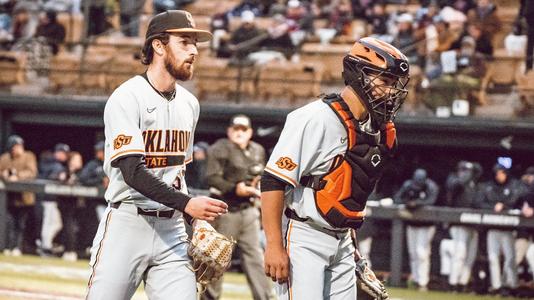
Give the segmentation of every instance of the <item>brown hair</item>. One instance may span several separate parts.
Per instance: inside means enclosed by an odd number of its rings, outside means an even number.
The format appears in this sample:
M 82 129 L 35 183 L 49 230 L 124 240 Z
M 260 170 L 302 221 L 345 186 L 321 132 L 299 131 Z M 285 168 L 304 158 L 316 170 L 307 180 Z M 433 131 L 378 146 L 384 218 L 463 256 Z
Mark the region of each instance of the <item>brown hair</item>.
M 167 45 L 169 41 L 170 36 L 169 33 L 160 33 L 152 36 L 147 39 L 144 44 L 142 50 L 142 57 L 141 62 L 145 65 L 150 65 L 153 59 L 154 50 L 152 46 L 152 41 L 156 39 L 161 40 L 162 44 Z

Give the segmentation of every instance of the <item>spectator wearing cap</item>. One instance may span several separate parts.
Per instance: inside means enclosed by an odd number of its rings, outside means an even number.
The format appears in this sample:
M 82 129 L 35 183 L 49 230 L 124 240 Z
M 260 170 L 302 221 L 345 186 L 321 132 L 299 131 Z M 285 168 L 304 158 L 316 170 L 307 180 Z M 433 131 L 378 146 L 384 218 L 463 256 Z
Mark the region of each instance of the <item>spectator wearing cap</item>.
M 42 195 L 41 202 L 43 211 L 42 220 L 41 239 L 39 253 L 44 256 L 52 255 L 53 240 L 62 227 L 63 226 L 60 212 L 58 208 L 57 197 L 50 195 Z M 67 165 L 69 156 L 70 148 L 67 144 L 61 143 L 55 144 L 53 155 L 43 155 L 39 164 L 39 178 L 46 180 L 58 182 L 65 182 L 68 177 L 68 169 Z
M 291 58 L 291 57 L 297 50 L 291 39 L 289 32 L 289 26 L 287 22 L 285 17 L 281 14 L 276 14 L 271 18 L 271 22 L 267 30 L 268 34 L 269 34 L 268 38 L 261 43 L 263 49 L 277 51 L 283 53 L 287 59 Z
M 208 189 L 206 178 L 206 169 L 207 153 L 209 146 L 208 142 L 201 141 L 193 144 L 193 162 L 187 167 L 186 172 L 187 183 L 189 187 L 197 189 Z
M 232 118 L 227 130 L 227 138 L 217 140 L 208 150 L 206 179 L 210 188 L 211 197 L 223 200 L 228 204 L 228 213 L 218 218 L 213 225 L 216 230 L 223 234 L 236 240 L 241 253 L 241 262 L 247 278 L 254 299 L 270 299 L 270 280 L 265 276 L 262 251 L 260 245 L 260 229 L 259 210 L 255 205 L 260 195 L 258 184 L 265 164 L 265 149 L 259 144 L 251 141 L 253 133 L 250 119 L 244 115 L 237 115 Z M 206 292 L 202 295 L 202 299 L 219 299 L 221 295 L 222 279 L 206 287 Z
M 290 32 L 296 32 L 300 31 L 307 34 L 312 34 L 314 31 L 314 24 L 313 26 L 314 15 L 311 11 L 311 8 L 308 3 L 304 3 L 298 0 L 288 0 L 285 16 L 289 27 Z
M 452 225 L 449 229 L 454 251 L 448 280 L 451 290 L 464 291 L 471 278 L 471 271 L 477 255 L 478 247 L 478 233 L 477 229 L 472 227 L 459 225 Z M 477 183 L 478 179 L 481 174 L 481 169 L 478 164 L 466 161 L 460 161 L 457 165 L 456 170 L 449 175 L 446 181 L 446 195 L 447 205 L 451 207 L 462 208 L 475 208 L 477 192 Z
M 24 234 L 28 219 L 32 212 L 35 204 L 35 194 L 27 192 L 8 192 L 7 197 L 8 227 L 6 247 L 3 253 L 9 255 L 20 256 L 23 249 Z M 24 149 L 24 141 L 19 135 L 12 135 L 7 140 L 6 147 L 8 151 L 0 156 L 0 177 L 2 181 L 13 182 L 21 180 L 31 180 L 35 178 L 37 174 L 37 163 L 35 155 L 31 152 Z
M 370 14 L 367 16 L 368 28 L 367 32 L 375 36 L 380 37 L 384 37 L 388 35 L 388 28 L 387 24 L 389 17 L 386 12 L 384 3 L 379 2 L 374 3 Z
M 339 0 L 337 4 L 332 10 L 329 17 L 329 28 L 332 28 L 336 30 L 336 35 L 343 36 L 351 36 L 352 32 L 352 19 L 353 21 L 351 1 L 347 0 Z
M 399 49 L 406 55 L 408 59 L 411 64 L 417 64 L 418 59 L 418 55 L 415 35 L 414 34 L 414 29 L 413 25 L 414 19 L 412 15 L 408 13 L 404 13 L 397 18 L 398 30 L 395 36 L 392 44 Z
M 521 216 L 528 218 L 534 218 L 534 166 L 530 166 L 526 170 L 524 174 L 521 178 L 522 188 L 521 194 L 518 199 L 516 207 L 521 210 Z M 523 228 L 517 230 L 517 235 L 515 244 L 516 258 L 516 266 L 520 265 L 526 257 L 530 270 L 534 275 L 534 245 L 533 240 L 534 236 L 533 232 Z
M 406 234 L 411 273 L 411 280 L 416 283 L 420 291 L 426 291 L 429 282 L 431 245 L 436 229 L 432 223 L 422 222 L 409 222 L 407 225 L 407 232 Z M 404 182 L 400 189 L 394 196 L 395 203 L 400 204 L 404 204 L 407 210 L 413 211 L 423 207 L 434 205 L 437 199 L 439 189 L 436 183 L 432 179 L 428 178 L 426 170 L 420 168 L 415 170 L 412 178 Z
M 487 253 L 489 262 L 490 278 L 491 286 L 489 290 L 490 294 L 500 294 L 504 296 L 509 296 L 518 286 L 518 282 L 515 255 L 515 247 L 514 230 L 507 228 L 490 228 L 487 233 Z M 519 183 L 509 175 L 509 170 L 500 164 L 496 164 L 493 168 L 493 179 L 483 184 L 480 188 L 477 204 L 478 208 L 489 209 L 494 213 L 501 214 L 506 213 L 506 211 L 514 208 L 517 202 L 520 190 Z M 501 253 L 504 257 L 503 267 L 501 273 L 501 263 L 500 259 Z M 502 273 L 504 273 L 504 282 L 502 282 Z
M 222 48 L 217 55 L 220 57 L 227 57 L 234 55 L 241 59 L 247 56 L 247 55 L 260 49 L 259 45 L 261 41 L 258 37 L 264 34 L 263 30 L 256 26 L 254 12 L 246 10 L 241 13 L 241 24 L 231 35 L 228 47 L 225 52 Z

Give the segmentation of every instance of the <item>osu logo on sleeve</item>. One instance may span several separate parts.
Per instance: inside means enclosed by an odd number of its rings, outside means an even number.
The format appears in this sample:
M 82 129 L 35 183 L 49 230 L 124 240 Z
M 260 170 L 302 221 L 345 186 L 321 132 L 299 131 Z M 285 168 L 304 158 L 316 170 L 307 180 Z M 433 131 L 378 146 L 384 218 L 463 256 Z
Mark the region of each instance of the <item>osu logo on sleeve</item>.
M 132 137 L 133 136 L 126 136 L 122 134 L 119 134 L 115 140 L 114 138 L 114 149 L 116 150 L 122 147 L 122 146 L 130 144 Z
M 297 166 L 297 164 L 292 161 L 291 158 L 287 157 L 280 157 L 276 163 L 277 166 L 281 169 L 286 169 L 290 171 L 294 170 Z

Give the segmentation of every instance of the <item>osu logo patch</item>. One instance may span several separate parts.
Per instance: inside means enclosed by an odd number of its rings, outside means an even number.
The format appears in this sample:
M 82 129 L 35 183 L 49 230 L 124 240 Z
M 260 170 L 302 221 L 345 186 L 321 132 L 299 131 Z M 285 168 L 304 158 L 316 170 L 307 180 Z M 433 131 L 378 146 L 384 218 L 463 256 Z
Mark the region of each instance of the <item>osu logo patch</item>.
M 130 144 L 132 137 L 133 136 L 126 136 L 122 134 L 119 134 L 115 140 L 114 138 L 114 149 L 116 150 L 122 147 L 122 146 Z
M 287 157 L 280 157 L 276 164 L 280 169 L 286 169 L 290 171 L 294 170 L 297 166 L 297 164 L 292 161 L 291 158 Z

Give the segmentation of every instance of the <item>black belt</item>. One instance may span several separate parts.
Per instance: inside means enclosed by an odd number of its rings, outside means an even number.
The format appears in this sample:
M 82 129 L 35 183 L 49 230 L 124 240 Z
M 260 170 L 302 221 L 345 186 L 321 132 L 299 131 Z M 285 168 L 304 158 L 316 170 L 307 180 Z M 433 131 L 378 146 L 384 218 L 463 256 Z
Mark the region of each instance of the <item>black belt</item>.
M 324 227 L 322 227 L 314 223 L 307 223 L 311 226 L 316 228 L 321 231 L 331 234 L 337 235 L 338 234 L 345 234 L 350 230 L 348 229 L 332 229 Z M 286 208 L 284 212 L 284 213 L 287 218 L 302 222 L 306 222 L 310 220 L 310 218 L 305 218 L 299 217 L 295 211 L 289 208 Z
M 144 210 L 138 207 L 137 208 L 137 213 L 141 215 L 151 216 L 161 218 L 171 218 L 174 214 L 174 210 L 156 211 L 150 211 Z M 110 204 L 111 207 L 117 209 L 121 206 L 122 202 L 116 202 Z

